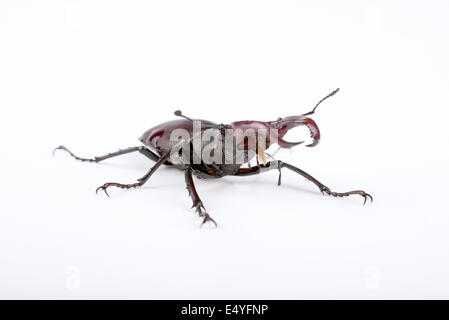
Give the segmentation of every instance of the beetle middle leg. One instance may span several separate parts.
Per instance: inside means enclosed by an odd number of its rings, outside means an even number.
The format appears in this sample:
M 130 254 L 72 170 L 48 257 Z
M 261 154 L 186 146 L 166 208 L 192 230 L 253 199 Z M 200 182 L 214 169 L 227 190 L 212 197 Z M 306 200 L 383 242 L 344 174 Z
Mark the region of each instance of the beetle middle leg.
M 106 183 L 96 189 L 96 192 L 100 191 L 98 190 L 103 190 L 106 194 L 108 197 L 109 195 L 107 192 L 107 188 L 112 186 L 124 189 L 127 189 L 139 187 L 145 184 L 147 181 L 152 175 L 170 156 L 170 152 L 168 152 L 158 160 L 154 166 L 150 169 L 148 173 L 143 176 L 142 178 L 138 179 L 138 182 L 131 184 L 124 184 L 112 182 Z
M 373 202 L 373 197 L 369 194 L 362 190 L 356 190 L 345 192 L 335 192 L 331 191 L 329 187 L 326 186 L 309 174 L 302 170 L 294 166 L 284 162 L 280 161 L 270 161 L 265 165 L 257 166 L 249 168 L 242 168 L 234 175 L 239 176 L 245 176 L 257 174 L 270 170 L 276 169 L 279 170 L 279 174 L 278 185 L 282 184 L 281 183 L 281 169 L 286 168 L 299 174 L 316 185 L 320 190 L 321 192 L 334 197 L 343 197 L 353 195 L 361 195 L 364 199 L 364 205 L 368 198 Z
M 192 173 L 192 168 L 188 166 L 185 170 L 185 179 L 187 187 L 189 194 L 192 199 L 193 203 L 192 208 L 196 208 L 195 209 L 199 216 L 203 218 L 203 222 L 202 222 L 201 226 L 205 224 L 205 223 L 209 221 L 215 224 L 216 228 L 217 227 L 217 223 L 212 219 L 206 211 L 204 206 L 196 190 L 193 180 Z

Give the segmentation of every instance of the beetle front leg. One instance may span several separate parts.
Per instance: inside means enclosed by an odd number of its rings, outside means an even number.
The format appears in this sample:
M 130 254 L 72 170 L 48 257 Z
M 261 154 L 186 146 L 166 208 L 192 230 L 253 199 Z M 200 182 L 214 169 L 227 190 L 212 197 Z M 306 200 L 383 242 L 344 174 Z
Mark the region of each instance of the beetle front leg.
M 146 182 L 157 169 L 169 158 L 170 154 L 169 152 L 168 152 L 158 160 L 154 166 L 150 169 L 148 173 L 141 178 L 140 179 L 139 178 L 137 183 L 129 184 L 124 184 L 112 182 L 108 183 L 106 183 L 96 189 L 97 194 L 99 190 L 103 190 L 109 198 L 109 194 L 107 192 L 107 188 L 112 186 L 124 189 L 127 189 L 139 187 L 145 184 Z
M 345 192 L 334 192 L 315 178 L 309 174 L 302 170 L 294 166 L 284 162 L 280 161 L 272 161 L 264 165 L 257 167 L 245 168 L 241 168 L 236 175 L 238 176 L 245 176 L 257 174 L 270 170 L 276 169 L 279 170 L 278 186 L 281 182 L 281 168 L 286 168 L 299 174 L 316 185 L 320 190 L 321 192 L 334 197 L 344 197 L 352 195 L 361 195 L 364 199 L 364 205 L 368 197 L 372 203 L 373 197 L 369 194 L 362 190 L 357 190 Z
M 364 199 L 364 203 L 362 204 L 365 204 L 367 199 L 369 198 L 371 202 L 373 201 L 373 197 L 369 194 L 362 190 L 357 190 L 345 192 L 335 192 L 331 191 L 328 187 L 323 184 L 309 174 L 302 170 L 294 166 L 284 162 L 281 162 L 281 168 L 286 168 L 295 172 L 301 175 L 307 179 L 312 182 L 319 188 L 321 192 L 334 197 L 344 197 L 352 195 L 359 195 L 363 197 Z
M 196 208 L 195 209 L 199 216 L 203 218 L 203 222 L 202 222 L 201 226 L 205 224 L 205 223 L 209 221 L 212 222 L 217 228 L 217 223 L 210 216 L 206 211 L 204 206 L 197 192 L 193 181 L 192 172 L 192 168 L 188 167 L 185 170 L 185 178 L 187 189 L 191 198 L 192 198 L 193 203 L 192 208 Z

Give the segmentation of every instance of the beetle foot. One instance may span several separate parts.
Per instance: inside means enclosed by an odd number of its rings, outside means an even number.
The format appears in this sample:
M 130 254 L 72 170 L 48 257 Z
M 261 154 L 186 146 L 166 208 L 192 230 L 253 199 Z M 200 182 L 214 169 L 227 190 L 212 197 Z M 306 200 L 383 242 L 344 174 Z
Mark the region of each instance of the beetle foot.
M 77 160 L 84 162 L 98 162 L 98 159 L 94 159 L 84 158 L 79 157 L 72 153 L 69 149 L 62 145 L 59 146 L 53 150 L 53 154 L 54 156 L 57 150 L 62 150 L 68 153 L 69 155 Z
M 197 201 L 193 204 L 192 208 L 195 208 L 196 213 L 198 213 L 199 217 L 202 217 L 203 219 L 203 220 L 200 226 L 202 227 L 205 223 L 210 222 L 212 222 L 215 226 L 216 227 L 218 226 L 214 219 L 211 218 L 209 214 L 205 211 L 205 208 L 201 201 Z
M 203 209 L 205 212 L 205 208 L 202 202 L 200 201 L 194 201 L 193 206 L 192 204 L 192 208 L 195 208 L 195 210 L 201 218 L 202 216 L 203 218 Z
M 364 198 L 364 202 L 363 204 L 365 205 L 368 198 L 369 198 L 372 203 L 373 201 L 373 197 L 369 194 L 362 190 L 358 190 L 340 193 L 338 192 L 332 192 L 328 187 L 324 186 L 320 188 L 320 191 L 324 194 L 326 194 L 335 197 L 343 197 L 353 195 L 359 195 L 363 197 Z
M 128 184 L 123 184 L 117 183 L 111 182 L 113 183 L 106 183 L 96 189 L 96 193 L 98 193 L 100 190 L 104 191 L 107 196 L 110 197 L 107 191 L 107 188 L 112 186 L 120 188 L 125 189 L 135 188 L 140 186 L 140 183 Z
M 208 213 L 204 212 L 203 215 L 203 221 L 200 226 L 201 227 L 207 222 L 211 222 L 216 226 L 214 227 L 218 227 L 218 226 L 214 219 L 212 219 Z

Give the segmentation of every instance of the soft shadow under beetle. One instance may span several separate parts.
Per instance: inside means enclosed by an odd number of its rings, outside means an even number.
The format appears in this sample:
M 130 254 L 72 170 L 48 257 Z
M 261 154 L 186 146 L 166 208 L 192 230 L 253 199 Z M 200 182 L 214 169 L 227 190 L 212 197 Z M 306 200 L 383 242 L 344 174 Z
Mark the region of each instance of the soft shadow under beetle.
M 106 188 L 117 187 L 127 189 L 143 186 L 155 171 L 162 165 L 173 166 L 184 171 L 187 189 L 193 201 L 193 207 L 203 220 L 202 225 L 209 221 L 217 225 L 207 212 L 197 192 L 193 181 L 192 174 L 200 178 L 219 178 L 225 176 L 247 176 L 257 174 L 274 169 L 279 171 L 278 185 L 281 185 L 281 169 L 286 168 L 301 175 L 316 185 L 322 193 L 336 197 L 342 197 L 352 195 L 361 195 L 364 199 L 364 205 L 368 197 L 372 201 L 372 196 L 361 190 L 357 190 L 345 192 L 333 192 L 326 186 L 306 172 L 288 163 L 276 160 L 264 151 L 275 142 L 281 148 L 290 148 L 303 142 L 289 142 L 284 139 L 285 134 L 291 129 L 300 126 L 305 126 L 310 130 L 312 141 L 307 147 L 312 147 L 317 145 L 320 139 L 320 132 L 318 126 L 309 116 L 313 114 L 320 103 L 337 93 L 339 89 L 336 89 L 318 102 L 310 112 L 297 116 L 291 116 L 271 121 L 239 121 L 226 125 L 204 120 L 193 120 L 183 115 L 179 110 L 174 112 L 176 116 L 182 117 L 182 119 L 169 121 L 156 126 L 146 131 L 139 140 L 143 143 L 143 146 L 132 147 L 102 156 L 91 158 L 81 158 L 73 154 L 70 150 L 63 146 L 59 146 L 55 150 L 64 150 L 77 160 L 92 162 L 99 162 L 117 156 L 134 152 L 139 152 L 157 163 L 148 172 L 135 183 L 127 184 L 109 182 L 99 187 L 96 191 L 103 190 L 109 196 Z M 194 161 L 194 157 L 204 152 L 211 144 L 211 140 L 200 139 L 199 145 L 195 146 L 195 124 L 200 126 L 200 135 L 211 129 L 219 134 L 213 138 L 215 149 L 211 152 L 216 156 L 214 161 L 205 161 L 200 156 L 198 161 Z M 243 154 L 243 161 L 236 161 L 238 151 L 229 152 L 225 147 L 229 132 L 233 146 Z M 172 138 L 177 129 L 188 133 L 190 138 L 181 140 Z M 252 157 L 256 159 L 257 165 L 251 166 Z M 173 162 L 173 155 L 178 155 L 178 161 Z M 273 160 L 267 162 L 266 154 Z M 179 156 L 181 150 L 188 151 Z M 263 131 L 265 135 L 254 134 Z M 230 156 L 231 161 L 227 161 Z

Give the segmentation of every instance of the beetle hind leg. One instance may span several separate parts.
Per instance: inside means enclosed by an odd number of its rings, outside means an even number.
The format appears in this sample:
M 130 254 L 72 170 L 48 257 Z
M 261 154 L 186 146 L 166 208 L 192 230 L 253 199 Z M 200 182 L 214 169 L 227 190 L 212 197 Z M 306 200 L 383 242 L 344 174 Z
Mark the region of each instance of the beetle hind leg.
M 104 160 L 126 154 L 138 151 L 145 156 L 154 161 L 158 161 L 161 157 L 159 156 L 144 146 L 132 147 L 124 149 L 121 149 L 115 152 L 109 153 L 105 155 L 101 156 L 97 156 L 93 158 L 85 158 L 79 157 L 73 153 L 67 148 L 62 145 L 54 149 L 53 154 L 58 150 L 62 150 L 66 152 L 71 156 L 77 160 L 84 162 L 95 162 L 97 163 Z
M 206 211 L 204 206 L 196 190 L 196 188 L 193 181 L 192 173 L 192 169 L 188 166 L 185 170 L 185 178 L 187 189 L 191 198 L 192 198 L 193 203 L 192 208 L 195 208 L 195 211 L 198 213 L 199 217 L 203 218 L 203 220 L 201 226 L 208 222 L 212 222 L 217 228 L 217 223 L 210 216 Z

